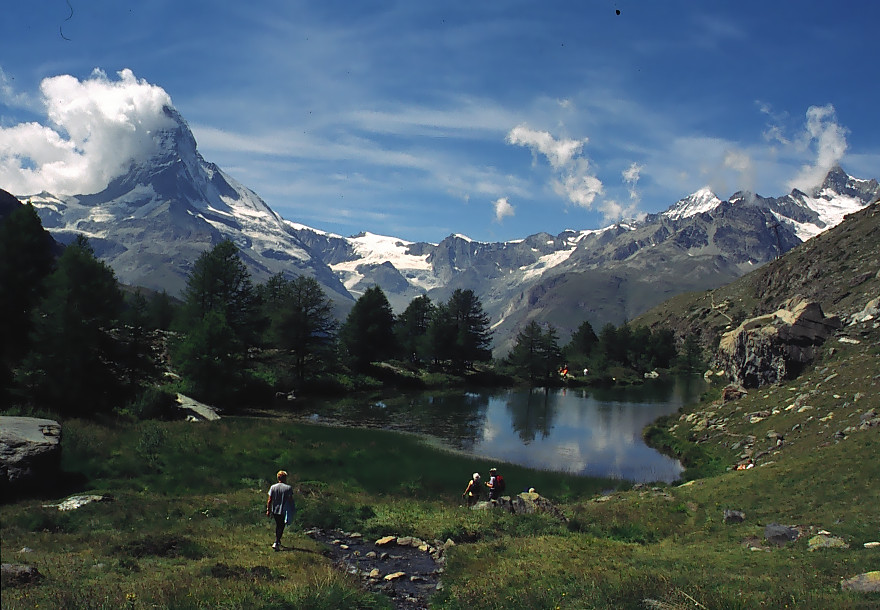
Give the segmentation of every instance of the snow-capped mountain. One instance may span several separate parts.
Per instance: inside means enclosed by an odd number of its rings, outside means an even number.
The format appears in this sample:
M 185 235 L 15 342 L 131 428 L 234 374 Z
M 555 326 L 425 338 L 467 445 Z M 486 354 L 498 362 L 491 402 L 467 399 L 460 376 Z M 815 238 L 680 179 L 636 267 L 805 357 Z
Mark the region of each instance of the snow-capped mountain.
M 282 219 L 254 193 L 202 158 L 188 126 L 173 108 L 166 109 L 174 127 L 155 133 L 155 154 L 133 161 L 128 171 L 97 194 L 60 197 L 45 193 L 18 198 L 33 202 L 45 226 L 59 241 L 68 241 L 79 232 L 89 237 L 97 254 L 111 266 L 122 282 L 180 294 L 196 257 L 223 239 L 233 240 L 257 283 L 276 273 L 313 275 L 339 306 L 340 316 L 371 285 L 380 285 L 396 311 L 402 311 L 414 297 L 426 294 L 438 303 L 458 288 L 474 290 L 493 322 L 496 352 L 503 354 L 521 325 L 533 319 L 555 325 L 563 339 L 586 319 L 597 329 L 609 322 L 618 324 L 679 293 L 718 287 L 775 258 L 810 237 L 840 222 L 843 216 L 879 199 L 878 181 L 854 179 L 835 167 L 820 186 L 808 194 L 797 190 L 776 199 L 740 191 L 725 201 L 705 188 L 677 202 L 661 213 L 591 231 L 568 230 L 555 236 L 541 232 L 518 241 L 484 244 L 456 234 L 434 244 L 366 233 L 346 238 Z
M 88 237 L 98 256 L 111 265 L 121 282 L 179 294 L 185 285 L 187 275 L 198 255 L 223 239 L 230 239 L 238 246 L 256 281 L 263 281 L 274 273 L 306 274 L 316 277 L 337 299 L 350 300 L 350 296 L 326 265 L 312 255 L 283 220 L 254 193 L 227 175 L 214 164 L 206 162 L 197 151 L 195 139 L 182 117 L 173 108 L 166 108 L 166 113 L 173 121 L 174 127 L 155 133 L 155 153 L 148 159 L 135 160 L 125 174 L 115 179 L 101 192 L 87 195 L 57 197 L 47 193 L 19 197 L 32 202 L 40 215 L 44 226 L 59 240 L 65 242 L 80 233 Z

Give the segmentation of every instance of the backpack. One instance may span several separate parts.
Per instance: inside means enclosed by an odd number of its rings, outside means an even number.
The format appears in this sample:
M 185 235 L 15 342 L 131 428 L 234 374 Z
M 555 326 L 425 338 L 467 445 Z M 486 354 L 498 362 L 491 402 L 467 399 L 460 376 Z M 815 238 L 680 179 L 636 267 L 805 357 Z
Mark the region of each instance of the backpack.
M 503 493 L 506 489 L 506 485 L 503 476 L 497 473 L 495 480 L 494 491 L 499 495 Z

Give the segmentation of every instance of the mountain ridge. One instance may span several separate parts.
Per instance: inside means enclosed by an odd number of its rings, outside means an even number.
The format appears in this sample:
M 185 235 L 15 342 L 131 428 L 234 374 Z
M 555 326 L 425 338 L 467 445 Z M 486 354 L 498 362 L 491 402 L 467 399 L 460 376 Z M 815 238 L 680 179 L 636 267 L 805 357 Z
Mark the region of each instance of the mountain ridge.
M 520 326 L 532 319 L 555 325 L 564 339 L 585 319 L 597 327 L 630 319 L 675 293 L 718 287 L 771 260 L 840 221 L 846 213 L 859 209 L 880 195 L 878 181 L 855 179 L 836 166 L 820 185 L 807 194 L 797 190 L 776 199 L 740 191 L 725 201 L 706 188 L 682 199 L 663 212 L 593 230 L 566 230 L 556 236 L 541 232 L 508 242 L 479 242 L 455 233 L 436 244 L 368 233 L 343 237 L 281 218 L 255 193 L 200 156 L 195 139 L 182 116 L 170 106 L 166 111 L 170 126 L 153 134 L 155 151 L 151 158 L 134 160 L 125 174 L 114 179 L 100 193 L 61 197 L 45 193 L 19 198 L 33 202 L 47 230 L 62 242 L 81 232 L 90 238 L 97 255 L 111 266 L 122 283 L 180 294 L 195 258 L 224 238 L 233 240 L 257 283 L 276 273 L 315 276 L 337 306 L 337 315 L 342 318 L 357 297 L 373 284 L 382 287 L 395 311 L 402 311 L 414 297 L 425 294 L 438 303 L 458 288 L 473 290 L 482 301 L 495 329 L 496 351 L 504 352 Z

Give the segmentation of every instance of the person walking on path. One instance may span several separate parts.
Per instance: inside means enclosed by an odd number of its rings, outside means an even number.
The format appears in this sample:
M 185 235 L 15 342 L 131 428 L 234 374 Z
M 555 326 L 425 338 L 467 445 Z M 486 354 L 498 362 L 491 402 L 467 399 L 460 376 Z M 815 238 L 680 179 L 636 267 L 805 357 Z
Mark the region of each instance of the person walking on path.
M 462 496 L 466 498 L 467 506 L 472 507 L 479 500 L 481 489 L 481 478 L 479 473 L 474 472 Z
M 266 515 L 274 518 L 275 524 L 275 541 L 271 546 L 276 552 L 282 549 L 281 540 L 285 527 L 291 523 L 295 509 L 292 487 L 287 484 L 288 473 L 281 469 L 277 474 L 278 482 L 270 487 L 267 500 Z

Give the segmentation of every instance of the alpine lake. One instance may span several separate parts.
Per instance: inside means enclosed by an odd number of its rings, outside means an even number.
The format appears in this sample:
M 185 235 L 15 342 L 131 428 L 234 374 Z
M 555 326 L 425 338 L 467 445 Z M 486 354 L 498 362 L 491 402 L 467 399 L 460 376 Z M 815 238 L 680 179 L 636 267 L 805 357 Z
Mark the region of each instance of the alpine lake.
M 697 401 L 708 386 L 700 376 L 651 380 L 636 386 L 602 388 L 519 388 L 435 391 L 401 394 L 380 400 L 360 399 L 308 400 L 297 408 L 299 418 L 313 423 L 404 431 L 424 436 L 438 446 L 478 458 L 543 470 L 558 471 L 583 476 L 619 479 L 640 483 L 660 481 L 669 483 L 677 480 L 683 469 L 679 462 L 646 445 L 642 437 L 643 428 L 658 418 L 676 412 L 680 407 Z

